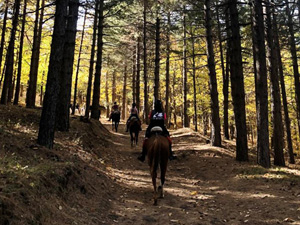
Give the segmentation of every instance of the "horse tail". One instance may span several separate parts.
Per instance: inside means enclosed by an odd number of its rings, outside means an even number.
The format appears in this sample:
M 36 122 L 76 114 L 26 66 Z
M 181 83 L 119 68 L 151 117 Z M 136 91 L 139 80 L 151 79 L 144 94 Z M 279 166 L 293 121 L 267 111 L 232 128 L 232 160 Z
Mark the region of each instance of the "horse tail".
M 153 153 L 152 168 L 152 174 L 155 174 L 157 172 L 159 164 L 160 164 L 161 156 L 161 144 L 158 137 L 156 137 L 153 144 L 153 150 L 152 148 Z

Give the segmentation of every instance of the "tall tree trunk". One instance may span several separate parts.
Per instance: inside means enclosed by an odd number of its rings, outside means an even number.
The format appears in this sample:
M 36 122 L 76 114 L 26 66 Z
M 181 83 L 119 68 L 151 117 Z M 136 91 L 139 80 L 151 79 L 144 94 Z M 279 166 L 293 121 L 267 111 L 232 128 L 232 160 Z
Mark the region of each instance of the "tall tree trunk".
M 277 53 L 275 49 L 274 41 L 274 37 L 271 17 L 271 13 L 273 13 L 274 8 L 271 9 L 269 0 L 266 0 L 266 18 L 267 24 L 266 22 L 267 44 L 268 42 L 267 49 L 267 55 L 269 62 L 269 68 L 271 84 L 271 105 L 273 124 L 273 134 L 274 158 L 274 164 L 278 166 L 285 166 L 285 163 L 283 150 L 284 146 L 283 131 L 282 117 L 281 110 L 281 101 L 279 84 L 278 75 L 278 70 Z
M 12 84 L 13 73 L 14 61 L 14 54 L 15 40 L 18 22 L 19 17 L 20 1 L 21 0 L 15 0 L 14 7 L 14 13 L 12 21 L 12 26 L 10 39 L 6 56 L 6 65 L 4 81 L 2 90 L 1 103 L 2 104 L 7 104 L 8 102 L 9 87 L 10 88 Z
M 114 70 L 112 76 L 113 74 L 112 79 L 112 102 L 115 102 L 117 100 L 116 91 L 116 70 Z
M 186 27 L 186 16 L 185 7 L 184 5 L 183 18 L 183 126 L 185 127 L 189 127 L 190 123 L 189 122 L 187 102 L 187 94 L 188 90 L 187 85 L 188 76 L 187 73 L 188 73 L 187 68 L 187 37 L 186 32 L 187 34 Z
M 224 100 L 223 104 L 224 110 L 223 114 L 224 118 L 224 123 L 223 127 L 225 139 L 229 140 L 228 123 L 228 83 L 226 75 L 227 75 L 225 71 L 224 60 L 223 48 L 222 44 L 221 27 L 219 16 L 219 8 L 217 5 L 217 15 L 218 31 L 219 47 L 220 53 L 221 65 L 223 81 L 223 90 Z M 226 99 L 227 101 L 227 102 L 225 101 Z M 227 94 L 226 92 L 227 90 Z M 227 96 L 227 100 L 226 98 Z
M 136 85 L 135 83 L 136 91 L 136 103 L 138 111 L 140 111 L 140 104 L 141 106 L 140 101 L 140 70 L 141 72 L 140 65 L 140 38 L 139 36 L 137 40 L 136 55 L 136 67 L 137 71 L 136 72 Z
M 169 128 L 170 108 L 169 104 L 170 100 L 170 64 L 171 42 L 170 38 L 171 22 L 171 14 L 169 10 L 168 12 L 168 17 L 167 15 L 168 20 L 167 37 L 166 56 L 166 89 L 165 108 L 165 112 L 167 116 L 166 123 L 167 127 Z
M 38 75 L 39 61 L 40 53 L 40 49 L 42 33 L 43 21 L 45 4 L 45 0 L 42 0 L 42 3 L 40 17 L 39 19 L 39 6 L 40 0 L 37 0 L 36 9 L 36 16 L 34 30 L 34 36 L 32 53 L 30 69 L 29 80 L 29 84 L 27 92 L 26 101 L 26 107 L 30 108 L 34 108 L 35 107 L 36 95 L 36 91 Z
M 91 115 L 91 118 L 99 120 L 100 116 L 100 111 L 99 107 L 100 99 L 100 89 L 101 77 L 102 61 L 103 41 L 103 26 L 104 18 L 103 14 L 104 6 L 104 0 L 100 0 L 99 7 L 99 13 L 98 30 L 98 34 L 97 53 L 97 57 L 95 75 L 94 85 L 93 100 Z
M 144 0 L 143 20 L 143 47 L 144 55 L 143 53 L 144 75 L 144 119 L 147 125 L 148 123 L 149 125 L 149 120 L 148 115 L 149 115 L 148 96 L 148 78 L 147 71 L 148 73 L 147 60 L 147 12 L 148 0 Z
M 85 117 L 88 118 L 89 118 L 90 105 L 91 101 L 91 96 L 92 84 L 94 68 L 95 49 L 96 44 L 97 32 L 98 15 L 99 7 L 99 0 L 96 0 L 95 10 L 94 14 L 93 31 L 92 45 L 91 49 L 91 53 L 89 69 L 89 74 L 88 83 L 86 100 L 86 104 Z
M 69 14 L 67 20 L 67 25 L 65 38 L 66 38 L 64 49 L 61 73 L 60 75 L 61 77 L 59 97 L 59 100 L 57 104 L 56 117 L 56 126 L 59 131 L 68 131 L 70 126 L 69 119 L 69 115 L 70 113 L 69 108 L 71 96 L 71 92 L 73 71 L 74 58 L 76 38 L 77 28 L 78 14 L 79 0 L 69 0 Z
M 136 103 L 136 48 L 133 52 L 132 63 L 132 102 L 135 103 Z
M 4 49 L 5 39 L 6 29 L 7 23 L 8 7 L 8 0 L 6 0 L 5 3 L 5 10 L 4 14 L 2 30 L 0 46 L 0 73 L 2 72 L 1 67 L 2 69 L 2 62 Z M 0 86 L 1 88 L 2 78 L 1 80 Z
M 300 134 L 300 120 L 299 122 L 300 116 L 300 88 L 299 73 L 299 69 L 298 65 L 296 48 L 294 30 L 293 23 L 293 19 L 291 14 L 289 6 L 289 2 L 287 0 L 285 1 L 286 7 L 286 13 L 288 18 L 288 22 L 289 36 L 289 40 L 290 50 L 292 58 L 294 75 L 295 94 L 297 110 L 297 117 L 298 131 Z
M 226 71 L 225 76 L 223 79 L 223 93 L 224 99 L 223 103 L 224 111 L 224 133 L 225 139 L 229 140 L 230 139 L 229 130 L 229 120 L 228 116 L 229 102 L 229 88 L 230 72 L 230 68 L 231 62 L 230 64 L 231 46 L 231 40 L 228 39 L 231 37 L 230 26 L 229 16 L 229 12 L 227 9 L 225 12 L 226 32 L 227 30 L 226 36 L 227 34 L 226 49 Z
M 6 63 L 5 63 L 2 71 L 0 83 L 0 89 L 1 91 L 1 86 L 3 81 L 6 68 Z
M 49 148 L 53 148 L 54 135 L 55 131 L 56 113 L 56 107 L 57 105 L 61 79 L 60 78 L 64 49 L 65 42 L 66 22 L 68 7 L 68 0 L 56 0 L 56 7 L 54 27 L 51 49 L 51 51 L 47 81 L 46 90 L 43 107 L 40 123 L 38 138 L 38 143 L 45 146 Z
M 157 16 L 156 21 L 156 30 L 155 47 L 155 69 L 154 86 L 154 99 L 155 101 L 159 99 L 159 88 L 160 76 L 160 20 L 159 16 Z
M 277 17 L 275 12 L 273 11 L 272 16 L 273 14 L 273 22 L 274 38 L 274 42 L 276 54 L 277 59 L 279 76 L 281 87 L 282 98 L 284 111 L 285 123 L 286 132 L 287 136 L 287 140 L 289 156 L 289 163 L 294 164 L 295 162 L 293 150 L 293 146 L 292 142 L 291 131 L 290 119 L 289 115 L 287 99 L 285 84 L 282 61 L 280 49 L 278 34 L 277 21 Z
M 108 118 L 110 114 L 109 104 L 109 100 L 108 85 L 108 72 L 106 72 L 105 77 L 105 88 L 106 104 L 106 117 Z
M 193 79 L 193 94 L 194 100 L 193 98 L 194 104 L 194 117 L 195 129 L 196 133 L 198 130 L 198 125 L 197 106 L 197 96 L 196 85 L 197 87 L 196 80 L 196 65 L 195 56 L 196 58 L 195 51 L 195 40 L 194 35 L 192 30 L 191 34 L 192 38 L 192 61 Z
M 27 0 L 24 0 L 23 14 L 22 17 L 22 26 L 21 31 L 19 55 L 18 66 L 17 79 L 15 95 L 14 100 L 14 105 L 18 105 L 20 93 L 20 87 L 21 79 L 22 67 L 23 49 L 24 40 L 25 30 L 26 18 L 27 4 Z
M 11 103 L 13 98 L 14 92 L 15 84 L 17 73 L 17 68 L 19 55 L 19 51 L 18 49 L 16 53 L 16 57 L 17 61 L 16 59 L 14 63 L 14 67 L 13 78 L 12 83 L 9 88 L 8 96 L 7 100 L 10 104 Z
M 76 114 L 75 113 L 76 101 L 77 97 L 78 79 L 80 69 L 81 57 L 83 45 L 83 43 L 85 32 L 85 28 L 87 16 L 87 9 L 85 9 L 85 12 L 83 24 L 83 28 L 82 32 L 80 45 L 78 58 L 77 62 L 77 66 L 75 79 L 74 94 L 73 98 L 72 115 Z
M 123 91 L 122 106 L 122 119 L 125 120 L 127 109 L 126 105 L 127 99 L 127 88 L 126 90 L 127 86 L 127 63 L 124 64 L 126 64 L 124 70 L 124 74 L 123 87 Z
M 221 146 L 220 120 L 219 113 L 219 105 L 218 98 L 217 83 L 215 67 L 214 50 L 213 51 L 212 32 L 211 22 L 210 7 L 210 0 L 205 0 L 205 19 L 206 33 L 207 53 L 208 65 L 210 81 L 210 88 L 211 102 L 212 118 L 211 139 L 211 144 L 214 146 Z
M 246 124 L 245 99 L 244 82 L 243 67 L 242 62 L 240 29 L 239 25 L 237 5 L 237 0 L 230 0 L 229 5 L 231 26 L 231 30 L 230 55 L 230 59 L 231 89 L 234 109 L 236 130 L 236 159 L 239 161 L 247 161 L 248 159 L 247 129 Z
M 174 127 L 176 130 L 177 126 L 177 121 L 176 106 L 175 91 L 176 75 L 176 68 L 173 73 L 173 77 L 172 90 L 173 107 L 173 111 L 174 123 Z
M 253 0 L 253 18 L 254 52 L 256 59 L 256 69 L 257 73 L 256 82 L 257 113 L 257 148 L 258 164 L 269 169 L 270 165 L 269 139 L 268 118 L 268 95 L 267 76 L 266 59 L 265 44 L 264 25 L 262 4 L 262 0 Z

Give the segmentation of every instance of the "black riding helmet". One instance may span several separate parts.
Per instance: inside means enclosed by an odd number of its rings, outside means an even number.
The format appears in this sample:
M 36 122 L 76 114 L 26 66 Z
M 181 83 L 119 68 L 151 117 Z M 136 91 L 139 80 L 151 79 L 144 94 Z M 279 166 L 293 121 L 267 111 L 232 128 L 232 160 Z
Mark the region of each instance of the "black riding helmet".
M 162 102 L 160 100 L 156 100 L 154 106 L 155 111 L 158 112 L 162 112 L 163 111 L 162 108 Z
M 136 107 L 136 103 L 132 103 L 132 108 Z

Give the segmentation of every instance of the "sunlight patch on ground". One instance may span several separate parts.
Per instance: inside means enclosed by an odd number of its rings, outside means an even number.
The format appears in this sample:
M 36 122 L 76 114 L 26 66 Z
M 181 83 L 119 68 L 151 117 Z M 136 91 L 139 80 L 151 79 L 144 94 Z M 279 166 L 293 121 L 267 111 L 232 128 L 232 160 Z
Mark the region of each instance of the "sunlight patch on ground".
M 229 150 L 222 148 L 218 147 L 214 147 L 210 145 L 196 144 L 192 144 L 188 142 L 181 142 L 181 144 L 174 144 L 174 150 L 177 151 L 207 151 L 218 152 L 224 154 L 228 156 L 233 157 L 235 156 L 235 153 Z
M 22 125 L 18 123 L 14 125 L 14 128 L 18 130 L 19 132 L 27 134 L 33 135 L 37 134 L 35 133 L 37 132 L 30 127 L 26 126 L 22 126 Z
M 212 195 L 206 194 L 199 191 L 195 191 L 182 187 L 183 188 L 175 187 L 168 187 L 168 185 L 167 184 L 164 188 L 167 193 L 183 198 L 188 199 L 197 199 L 201 200 L 212 199 L 215 197 Z
M 120 183 L 126 184 L 127 186 L 138 187 L 145 187 L 145 185 L 149 185 L 150 187 L 151 181 L 150 176 L 148 173 L 137 170 L 121 170 L 109 167 L 108 170 L 109 170 L 109 174 L 114 178 L 118 180 L 115 180 Z
M 222 190 L 218 192 L 224 195 L 228 195 L 238 200 L 245 199 L 257 199 L 274 198 L 272 199 L 278 198 L 277 196 L 266 193 L 247 193 L 239 191 L 232 191 L 226 190 Z

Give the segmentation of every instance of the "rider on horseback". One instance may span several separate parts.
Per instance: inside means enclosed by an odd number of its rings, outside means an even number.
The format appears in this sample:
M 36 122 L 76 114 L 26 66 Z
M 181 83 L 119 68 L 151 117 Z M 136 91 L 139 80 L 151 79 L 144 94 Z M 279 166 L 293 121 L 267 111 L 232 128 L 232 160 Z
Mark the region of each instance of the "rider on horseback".
M 112 114 L 117 113 L 119 113 L 119 105 L 118 107 L 117 102 L 114 102 L 114 105 L 112 107 L 109 119 L 108 121 L 110 121 L 112 118 Z
M 162 128 L 162 135 L 166 137 L 169 141 L 170 151 L 170 160 L 172 160 L 176 158 L 177 157 L 173 155 L 172 148 L 172 143 L 169 132 L 168 131 L 165 126 L 165 123 L 166 115 L 163 111 L 162 106 L 162 104 L 160 100 L 156 100 L 154 108 L 150 114 L 149 116 L 150 120 L 150 123 L 146 131 L 145 138 L 143 145 L 142 154 L 137 158 L 141 161 L 144 162 L 146 154 L 147 154 L 145 146 L 145 144 L 147 140 L 151 135 L 151 129 L 154 127 L 158 126 Z
M 138 112 L 136 105 L 136 103 L 132 103 L 132 107 L 130 111 L 130 116 L 127 121 L 126 124 L 126 133 L 127 131 L 128 133 L 129 123 L 134 116 L 138 121 L 140 126 L 140 130 L 142 130 L 141 127 L 141 122 L 139 117 Z

